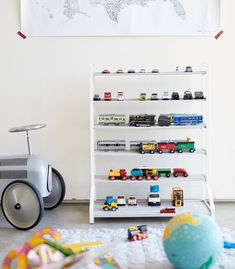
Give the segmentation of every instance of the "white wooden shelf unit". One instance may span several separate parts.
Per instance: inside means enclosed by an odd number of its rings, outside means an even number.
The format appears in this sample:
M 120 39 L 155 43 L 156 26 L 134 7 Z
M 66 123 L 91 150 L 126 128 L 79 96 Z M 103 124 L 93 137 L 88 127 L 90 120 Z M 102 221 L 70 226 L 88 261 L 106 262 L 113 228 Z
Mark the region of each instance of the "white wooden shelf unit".
M 208 180 L 208 117 L 208 103 L 207 72 L 206 70 L 190 72 L 170 72 L 148 73 L 134 73 L 115 74 L 117 73 L 103 74 L 95 71 L 92 65 L 90 73 L 90 173 L 91 183 L 90 198 L 89 221 L 93 224 L 96 218 L 161 217 L 171 217 L 182 212 L 197 210 L 214 217 L 215 213 L 214 203 Z M 120 80 L 131 80 L 135 85 L 135 79 L 140 77 L 146 79 L 150 77 L 153 79 L 173 77 L 176 81 L 179 77 L 196 77 L 200 80 L 200 86 L 206 97 L 204 100 L 182 100 L 158 100 L 154 101 L 148 100 L 140 102 L 137 98 L 139 92 L 136 91 L 134 96 L 127 98 L 123 101 L 117 101 L 114 99 L 108 102 L 101 99 L 100 101 L 93 101 L 93 96 L 99 90 L 96 86 L 97 79 L 102 79 L 110 81 L 114 78 Z M 155 126 L 147 127 L 115 126 L 105 126 L 97 125 L 96 121 L 97 113 L 97 106 L 101 107 L 102 113 L 109 113 L 109 106 L 115 105 L 120 108 L 115 113 L 123 114 L 122 108 L 132 103 L 135 107 L 142 106 L 149 106 L 149 104 L 159 104 L 164 108 L 170 107 L 174 108 L 174 105 L 185 104 L 192 108 L 193 104 L 198 104 L 203 114 L 204 120 L 204 124 L 185 126 L 171 126 L 167 127 Z M 180 132 L 199 131 L 199 136 L 205 143 L 204 147 L 196 147 L 195 153 L 185 153 L 141 154 L 128 150 L 121 152 L 112 152 L 98 151 L 96 148 L 97 132 L 115 132 L 115 137 L 118 136 L 118 139 L 122 139 L 122 135 L 126 132 L 133 133 L 153 132 L 158 138 L 162 132 L 169 132 L 171 135 L 171 139 L 178 138 L 176 133 Z M 150 185 L 157 184 L 160 186 L 160 195 L 161 193 L 161 187 L 168 183 L 171 186 L 180 186 L 181 183 L 188 184 L 196 183 L 202 184 L 202 188 L 201 197 L 189 198 L 184 199 L 185 202 L 183 207 L 176 207 L 176 214 L 161 214 L 160 209 L 171 206 L 171 199 L 161 199 L 162 203 L 161 206 L 151 207 L 147 206 L 147 198 L 139 197 L 137 206 L 129 206 L 119 207 L 117 211 L 103 211 L 102 207 L 105 197 L 100 198 L 98 185 L 102 185 L 101 189 L 115 189 L 118 187 L 123 190 L 132 188 L 134 194 L 136 190 L 144 189 L 148 190 Z M 123 159 L 123 168 L 127 162 L 132 162 L 132 157 L 142 162 L 144 160 L 163 161 L 166 167 L 169 160 L 176 161 L 186 159 L 193 163 L 193 159 L 197 156 L 201 157 L 199 173 L 190 173 L 187 178 L 176 177 L 160 178 L 156 181 L 152 180 L 133 181 L 129 180 L 124 181 L 120 180 L 110 181 L 105 173 L 109 171 L 109 162 L 114 158 Z M 105 158 L 107 166 L 104 174 L 98 174 L 98 169 L 97 162 L 99 158 Z M 162 113 L 157 106 L 153 109 L 159 114 Z M 185 110 L 180 113 L 191 113 Z M 139 114 L 131 111 L 128 114 Z M 106 196 L 111 194 L 107 191 Z M 116 84 L 116 89 L 120 86 Z

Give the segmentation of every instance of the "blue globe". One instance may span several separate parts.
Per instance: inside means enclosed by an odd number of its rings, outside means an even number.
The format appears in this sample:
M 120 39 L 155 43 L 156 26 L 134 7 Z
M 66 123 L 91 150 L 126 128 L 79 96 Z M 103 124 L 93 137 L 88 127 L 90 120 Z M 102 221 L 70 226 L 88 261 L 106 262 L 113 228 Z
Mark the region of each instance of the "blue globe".
M 222 252 L 223 248 L 223 240 L 221 232 L 217 224 L 213 220 L 212 218 L 201 213 L 197 212 L 187 212 L 180 214 L 170 220 L 167 225 L 164 232 L 164 237 L 163 241 L 164 249 L 169 260 L 177 269 L 208 269 L 218 261 L 219 257 Z

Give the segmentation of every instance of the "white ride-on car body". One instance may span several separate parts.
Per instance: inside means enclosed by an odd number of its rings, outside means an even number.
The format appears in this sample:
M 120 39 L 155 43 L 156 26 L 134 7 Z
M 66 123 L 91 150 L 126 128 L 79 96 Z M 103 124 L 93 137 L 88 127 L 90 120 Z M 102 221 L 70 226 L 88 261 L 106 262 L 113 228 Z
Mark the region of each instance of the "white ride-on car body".
M 17 155 L 0 157 L 0 189 L 1 205 L 2 211 L 7 221 L 14 227 L 22 230 L 26 230 L 32 228 L 38 224 L 43 214 L 44 209 L 52 209 L 58 206 L 63 200 L 65 193 L 65 184 L 62 176 L 56 169 L 52 168 L 48 161 L 41 156 L 32 154 L 31 146 L 30 142 L 29 131 L 39 129 L 45 127 L 45 124 L 36 124 L 9 129 L 10 132 L 26 132 L 28 148 L 28 155 Z

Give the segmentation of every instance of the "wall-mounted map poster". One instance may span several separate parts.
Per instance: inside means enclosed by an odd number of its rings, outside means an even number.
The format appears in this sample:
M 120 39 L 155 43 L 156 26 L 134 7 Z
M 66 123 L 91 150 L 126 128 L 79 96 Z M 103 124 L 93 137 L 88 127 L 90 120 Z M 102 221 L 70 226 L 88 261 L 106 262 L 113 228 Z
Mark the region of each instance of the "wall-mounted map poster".
M 137 36 L 194 35 L 210 35 L 216 33 L 220 28 L 220 0 L 21 0 L 21 24 L 22 32 L 29 36 Z

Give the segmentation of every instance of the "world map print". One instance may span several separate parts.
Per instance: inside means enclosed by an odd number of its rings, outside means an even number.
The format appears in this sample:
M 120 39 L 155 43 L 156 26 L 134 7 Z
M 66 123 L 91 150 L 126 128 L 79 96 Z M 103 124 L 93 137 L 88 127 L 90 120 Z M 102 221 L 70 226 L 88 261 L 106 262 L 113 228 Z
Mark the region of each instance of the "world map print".
M 29 36 L 132 36 L 175 35 L 204 35 L 213 34 L 219 30 L 220 26 L 220 0 L 55 0 L 21 0 L 21 19 L 22 31 Z

